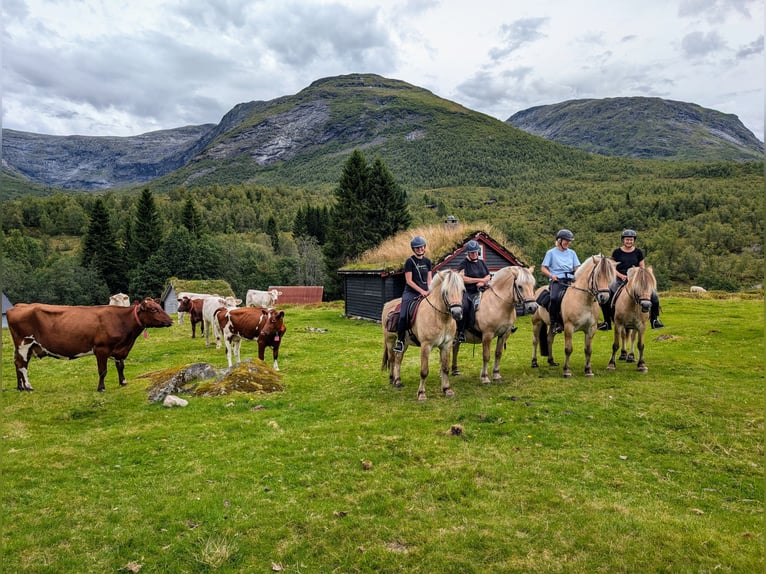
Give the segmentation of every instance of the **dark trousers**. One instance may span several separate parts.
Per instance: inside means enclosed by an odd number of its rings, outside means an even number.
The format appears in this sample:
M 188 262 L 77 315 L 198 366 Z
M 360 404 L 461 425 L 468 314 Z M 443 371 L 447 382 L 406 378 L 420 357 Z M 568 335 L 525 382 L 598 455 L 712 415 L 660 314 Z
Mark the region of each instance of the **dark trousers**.
M 402 296 L 400 313 L 399 318 L 397 333 L 398 340 L 404 341 L 406 332 L 409 326 L 408 309 L 411 302 L 420 295 L 407 291 L 405 291 Z
M 613 320 L 613 310 L 614 296 L 619 287 L 625 283 L 618 279 L 610 285 L 610 298 L 609 302 L 603 305 L 600 305 L 604 318 L 604 322 L 611 327 Z M 656 291 L 652 291 L 650 298 L 651 303 L 650 314 L 650 322 L 652 322 L 660 316 L 660 306 L 659 297 Z
M 570 283 L 569 281 L 559 280 L 550 283 L 549 287 L 550 291 L 550 301 L 548 309 L 552 325 L 555 324 L 564 325 L 561 317 L 561 302 L 565 292 Z
M 478 296 L 478 292 L 474 293 L 470 293 L 466 291 L 463 296 L 462 305 L 463 314 L 462 316 L 462 320 L 457 323 L 458 333 L 464 333 L 466 329 L 473 326 L 475 300 Z

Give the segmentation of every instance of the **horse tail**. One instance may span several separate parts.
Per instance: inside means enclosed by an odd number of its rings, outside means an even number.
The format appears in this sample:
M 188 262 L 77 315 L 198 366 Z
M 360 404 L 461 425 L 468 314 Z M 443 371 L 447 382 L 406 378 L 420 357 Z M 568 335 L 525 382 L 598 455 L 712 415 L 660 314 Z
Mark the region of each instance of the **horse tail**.
M 539 330 L 538 340 L 540 348 L 540 352 L 541 356 L 549 356 L 548 333 L 548 325 L 543 321 L 541 321 L 540 332 Z
M 382 371 L 388 370 L 390 366 L 389 362 L 387 346 L 385 340 L 384 342 L 383 351 L 383 355 L 382 359 L 381 368 Z

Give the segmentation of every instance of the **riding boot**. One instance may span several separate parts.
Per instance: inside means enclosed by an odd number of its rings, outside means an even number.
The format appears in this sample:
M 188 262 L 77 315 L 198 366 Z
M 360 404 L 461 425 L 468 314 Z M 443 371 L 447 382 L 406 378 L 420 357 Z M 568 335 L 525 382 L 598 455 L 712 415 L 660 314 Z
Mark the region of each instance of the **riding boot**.
M 404 353 L 404 344 L 405 332 L 398 332 L 397 336 L 397 340 L 393 348 L 393 353 Z
M 650 324 L 652 329 L 659 329 L 664 327 L 664 324 L 659 320 L 660 309 L 659 298 L 656 292 L 652 292 L 651 297 Z
M 598 330 L 606 331 L 611 330 L 612 326 L 612 312 L 610 302 L 605 304 L 600 304 L 600 305 L 604 319 L 604 321 L 598 324 Z

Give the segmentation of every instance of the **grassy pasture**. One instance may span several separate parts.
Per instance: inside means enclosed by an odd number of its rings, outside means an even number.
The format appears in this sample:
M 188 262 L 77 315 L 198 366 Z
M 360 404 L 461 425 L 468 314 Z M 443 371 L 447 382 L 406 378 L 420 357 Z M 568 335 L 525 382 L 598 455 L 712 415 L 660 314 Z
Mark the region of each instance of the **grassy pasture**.
M 615 373 L 606 372 L 612 333 L 598 333 L 594 342 L 594 378 L 583 377 L 582 334 L 576 335 L 572 379 L 562 379 L 561 367 L 530 369 L 531 326 L 523 317 L 503 359 L 504 382 L 480 385 L 481 354 L 466 345 L 462 352 L 462 377 L 451 378 L 457 397 L 448 401 L 438 391 L 436 357 L 432 358 L 427 403 L 417 403 L 418 357 L 410 348 L 403 365 L 404 389 L 392 389 L 380 367 L 382 348 L 379 324 L 342 318 L 341 304 L 285 308 L 287 329 L 280 359 L 283 393 L 191 399 L 187 408 L 166 409 L 146 401 L 146 382 L 137 376 L 159 369 L 199 361 L 225 366 L 225 354 L 190 338 L 189 324 L 153 331 L 138 340 L 125 366 L 129 385 L 120 389 L 111 363 L 104 393 L 96 393 L 97 375 L 93 356 L 74 361 L 34 360 L 29 367 L 34 393 L 17 393 L 9 333 L 3 329 L 0 452 L 2 499 L 2 572 L 286 572 L 561 573 L 712 572 L 763 572 L 764 299 L 664 296 L 664 330 L 650 332 L 646 353 L 649 373 L 642 375 L 622 362 Z M 556 337 L 556 359 L 563 363 L 563 337 Z M 253 356 L 255 344 L 243 342 L 243 358 Z M 448 433 L 452 424 L 464 427 L 461 436 Z

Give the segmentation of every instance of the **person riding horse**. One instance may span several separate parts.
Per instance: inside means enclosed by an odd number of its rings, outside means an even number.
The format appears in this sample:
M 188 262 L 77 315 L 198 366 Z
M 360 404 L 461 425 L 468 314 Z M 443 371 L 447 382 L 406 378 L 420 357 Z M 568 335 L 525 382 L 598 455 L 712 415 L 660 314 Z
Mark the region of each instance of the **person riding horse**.
M 562 229 L 557 232 L 555 246 L 547 251 L 541 266 L 542 274 L 549 278 L 550 300 L 548 309 L 550 317 L 552 333 L 557 334 L 563 332 L 563 324 L 560 311 L 561 307 L 561 301 L 567 288 L 571 282 L 577 269 L 581 264 L 575 251 L 569 248 L 570 243 L 574 240 L 574 235 L 569 229 Z
M 479 258 L 480 246 L 478 242 L 474 240 L 470 240 L 465 245 L 466 257 L 460 264 L 457 269 L 458 272 L 463 271 L 464 275 L 463 279 L 465 284 L 466 289 L 463 300 L 463 320 L 457 325 L 458 331 L 457 340 L 461 343 L 465 342 L 465 329 L 473 324 L 473 310 L 475 305 L 475 301 L 479 294 L 479 290 L 487 285 L 491 278 L 490 273 L 484 261 Z
M 604 317 L 604 321 L 598 325 L 599 330 L 611 330 L 612 326 L 613 300 L 615 294 L 627 280 L 628 270 L 632 267 L 645 267 L 644 255 L 641 249 L 635 246 L 637 235 L 636 231 L 626 228 L 621 235 L 622 245 L 613 251 L 612 257 L 617 263 L 616 271 L 617 277 L 615 281 L 610 287 L 611 298 L 608 303 L 601 306 Z M 659 320 L 660 308 L 658 293 L 653 289 L 651 296 L 650 325 L 652 329 L 664 328 L 664 324 Z
M 406 260 L 404 268 L 405 286 L 401 300 L 401 307 L 397 332 L 397 340 L 393 349 L 394 353 L 404 353 L 404 341 L 408 325 L 408 307 L 413 300 L 419 297 L 427 295 L 432 277 L 432 262 L 425 257 L 426 241 L 423 236 L 415 236 L 410 243 L 413 254 Z

